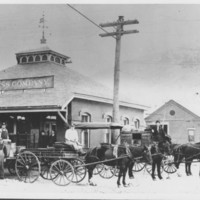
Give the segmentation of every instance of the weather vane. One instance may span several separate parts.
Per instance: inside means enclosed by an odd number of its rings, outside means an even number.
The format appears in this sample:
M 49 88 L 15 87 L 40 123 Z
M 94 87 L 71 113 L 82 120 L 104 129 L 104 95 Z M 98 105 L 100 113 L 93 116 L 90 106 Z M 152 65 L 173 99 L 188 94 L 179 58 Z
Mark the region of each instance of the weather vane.
M 47 41 L 45 37 L 45 29 L 48 29 L 48 26 L 45 26 L 45 22 L 46 22 L 44 13 L 43 11 L 43 15 L 41 19 L 40 17 L 40 22 L 38 23 L 42 24 L 38 26 L 41 28 L 42 28 L 42 39 L 40 39 L 40 43 L 42 44 L 46 44 L 46 40 Z

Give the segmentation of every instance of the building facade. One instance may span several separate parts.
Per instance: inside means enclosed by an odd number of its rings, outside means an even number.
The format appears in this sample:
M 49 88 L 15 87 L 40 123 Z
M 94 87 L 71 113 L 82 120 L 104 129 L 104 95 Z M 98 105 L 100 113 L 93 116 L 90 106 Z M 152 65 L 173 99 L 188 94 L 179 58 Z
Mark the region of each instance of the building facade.
M 40 137 L 45 136 L 47 141 L 50 135 L 55 132 L 56 137 L 56 141 L 64 141 L 64 135 L 66 130 L 72 121 L 81 122 L 101 122 L 103 121 L 108 122 L 112 121 L 112 91 L 101 84 L 94 81 L 90 78 L 80 74 L 69 67 L 71 61 L 69 57 L 54 51 L 45 45 L 37 49 L 20 52 L 16 54 L 17 65 L 13 66 L 1 71 L 0 76 L 0 123 L 6 122 L 11 141 L 27 147 L 36 147 L 41 146 Z M 132 124 L 137 129 L 144 127 L 145 122 L 143 117 L 144 111 L 148 107 L 132 103 L 125 98 L 120 100 L 120 122 L 123 124 Z M 105 131 L 79 131 L 80 142 L 87 148 L 95 146 L 102 142 L 110 142 L 111 138 L 111 132 Z
M 193 143 L 200 142 L 200 117 L 195 114 L 189 110 L 173 100 L 170 100 L 147 117 L 145 119 L 147 125 L 151 126 L 155 125 L 156 120 L 159 120 L 163 126 L 165 131 L 172 137 L 172 142 L 181 144 L 190 142 Z

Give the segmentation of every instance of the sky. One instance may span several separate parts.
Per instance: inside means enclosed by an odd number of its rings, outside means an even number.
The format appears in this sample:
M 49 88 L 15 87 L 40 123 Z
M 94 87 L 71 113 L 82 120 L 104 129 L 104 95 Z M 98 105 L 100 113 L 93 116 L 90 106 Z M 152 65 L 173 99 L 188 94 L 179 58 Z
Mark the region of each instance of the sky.
M 150 106 L 150 109 L 146 112 L 150 113 L 171 99 L 176 101 L 200 116 L 200 4 L 91 4 L 70 4 L 78 10 L 92 20 L 97 24 L 116 21 L 120 15 L 126 20 L 138 19 L 139 24 L 130 25 L 124 26 L 124 30 L 137 30 L 140 32 L 136 34 L 123 35 L 121 43 L 120 72 L 120 96 L 125 95 L 132 99 L 134 103 Z M 116 42 L 114 38 L 108 37 L 103 38 L 98 35 L 104 32 L 65 4 L 36 4 L 32 5 L 20 4 L 10 4 L 8 5 L 0 4 L 0 69 L 4 69 L 16 64 L 15 53 L 25 50 L 32 49 L 40 47 L 40 41 L 42 33 L 39 22 L 44 11 L 45 14 L 46 24 L 49 28 L 45 30 L 45 36 L 47 40 L 47 45 L 54 50 L 71 57 L 72 63 L 67 66 L 113 89 L 113 77 L 114 71 L 115 49 Z M 113 31 L 113 28 L 104 28 L 108 31 Z

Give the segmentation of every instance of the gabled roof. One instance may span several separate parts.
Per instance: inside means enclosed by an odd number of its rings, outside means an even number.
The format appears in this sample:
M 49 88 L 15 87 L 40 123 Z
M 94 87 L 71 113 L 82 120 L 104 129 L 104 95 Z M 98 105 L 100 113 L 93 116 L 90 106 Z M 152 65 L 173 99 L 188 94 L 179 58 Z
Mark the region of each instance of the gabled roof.
M 155 113 L 160 113 L 158 112 L 162 110 L 165 109 L 165 107 L 171 104 L 175 105 L 186 112 L 187 113 L 194 117 L 195 118 L 196 118 L 200 119 L 200 117 L 194 113 L 192 112 L 191 111 L 180 104 L 173 100 L 169 100 L 169 101 L 160 107 L 152 113 L 147 117 L 144 119 L 148 121 L 149 119 L 150 118 L 155 115 L 157 114 Z
M 41 63 L 32 63 L 20 65 L 20 64 L 14 66 L 1 71 L 0 74 L 0 80 L 5 79 L 14 79 L 30 77 L 54 76 L 54 88 L 49 88 L 44 91 L 44 89 L 11 91 L 7 91 L 1 94 L 0 95 L 0 110 L 7 108 L 7 109 L 11 109 L 12 106 L 19 107 L 26 107 L 51 106 L 63 108 L 63 105 L 67 105 L 73 98 L 84 98 L 77 94 L 88 97 L 88 99 L 98 97 L 98 101 L 105 102 L 102 100 L 107 99 L 112 102 L 112 96 L 113 92 L 101 84 L 96 82 L 89 77 L 84 76 L 66 66 L 62 66 L 58 64 L 50 62 L 45 62 Z M 125 105 L 128 107 L 136 108 L 144 110 L 149 107 L 146 106 L 135 104 L 122 98 L 124 106 Z

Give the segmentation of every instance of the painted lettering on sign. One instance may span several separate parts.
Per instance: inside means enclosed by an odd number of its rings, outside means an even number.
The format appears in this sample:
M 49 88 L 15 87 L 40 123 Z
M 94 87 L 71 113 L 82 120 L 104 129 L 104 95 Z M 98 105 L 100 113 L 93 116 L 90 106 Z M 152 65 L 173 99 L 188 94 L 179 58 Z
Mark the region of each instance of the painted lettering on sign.
M 16 90 L 31 89 L 35 89 L 52 88 L 54 85 L 54 77 L 52 76 L 48 76 L 44 77 L 38 77 L 28 78 L 16 79 L 12 79 L 0 80 L 0 89 L 1 91 L 10 90 Z

